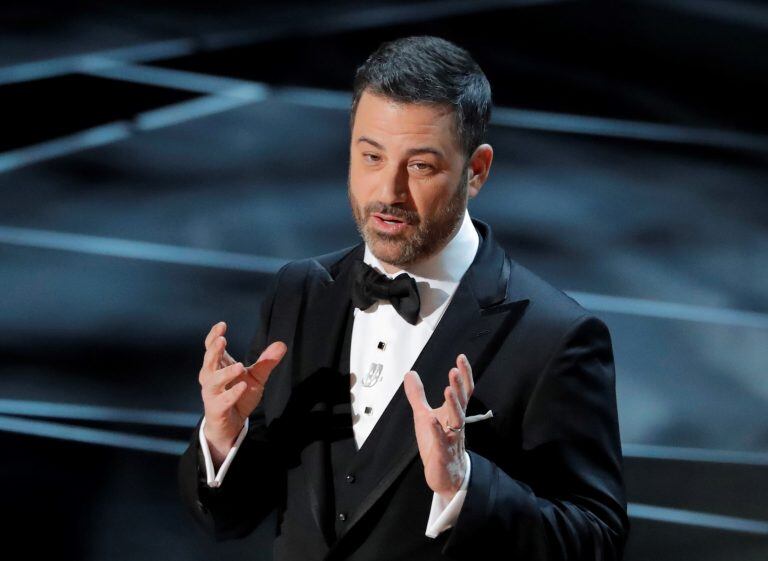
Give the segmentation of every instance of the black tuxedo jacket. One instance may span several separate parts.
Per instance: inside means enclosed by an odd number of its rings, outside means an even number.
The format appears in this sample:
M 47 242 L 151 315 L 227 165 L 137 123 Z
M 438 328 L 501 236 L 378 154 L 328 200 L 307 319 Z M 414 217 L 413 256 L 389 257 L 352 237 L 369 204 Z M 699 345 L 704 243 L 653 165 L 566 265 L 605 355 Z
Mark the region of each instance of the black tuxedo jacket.
M 334 508 L 333 482 L 341 480 L 328 458 L 340 399 L 349 402 L 349 379 L 340 375 L 339 348 L 351 321 L 351 263 L 363 257 L 364 243 L 323 256 L 290 262 L 273 278 L 261 308 L 261 324 L 246 359 L 250 364 L 270 342 L 283 340 L 289 352 L 269 377 L 262 402 L 249 418 L 250 428 L 220 488 L 208 488 L 198 440 L 199 423 L 179 464 L 179 484 L 183 502 L 199 524 L 219 541 L 246 535 L 273 510 L 278 511 L 274 556 L 276 560 L 354 559 L 417 560 L 425 559 L 620 560 L 628 532 L 611 339 L 605 324 L 564 294 L 509 258 L 493 238 L 489 225 L 472 219 L 481 238 L 479 249 L 436 329 L 413 366 L 424 382 L 427 399 L 435 407 L 442 403 L 449 372 L 460 352 L 466 354 L 472 367 L 476 386 L 467 408 L 467 416 L 492 410 L 492 418 L 466 425 L 466 445 L 472 464 L 467 496 L 455 525 L 432 540 L 424 535 L 433 493 L 426 484 L 416 441 L 410 404 L 401 385 L 353 461 L 355 503 L 341 524 Z

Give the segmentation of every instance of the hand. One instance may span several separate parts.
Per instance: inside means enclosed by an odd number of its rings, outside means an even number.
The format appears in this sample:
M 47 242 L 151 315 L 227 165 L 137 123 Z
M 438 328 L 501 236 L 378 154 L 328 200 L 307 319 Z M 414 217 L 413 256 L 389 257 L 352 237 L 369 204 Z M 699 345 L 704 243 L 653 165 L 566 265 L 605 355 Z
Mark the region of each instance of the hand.
M 461 354 L 457 357 L 456 366 L 449 371 L 449 383 L 444 392 L 445 401 L 438 409 L 432 409 L 428 404 L 420 377 L 415 371 L 406 372 L 404 383 L 405 391 L 413 411 L 416 437 L 427 483 L 432 490 L 448 500 L 460 489 L 466 469 L 464 454 L 465 448 L 465 437 L 464 430 L 457 432 L 448 429 L 447 425 L 457 428 L 464 426 L 467 403 L 474 389 L 474 384 L 471 367 L 465 355 Z
M 226 350 L 226 340 L 224 336 L 227 326 L 225 322 L 220 322 L 212 327 L 205 340 L 206 350 L 199 376 L 206 420 L 204 433 L 215 454 L 229 449 L 244 425 L 245 420 L 260 403 L 268 377 L 287 351 L 286 345 L 280 341 L 274 342 L 263 351 L 255 363 L 247 367 L 240 362 L 236 362 Z

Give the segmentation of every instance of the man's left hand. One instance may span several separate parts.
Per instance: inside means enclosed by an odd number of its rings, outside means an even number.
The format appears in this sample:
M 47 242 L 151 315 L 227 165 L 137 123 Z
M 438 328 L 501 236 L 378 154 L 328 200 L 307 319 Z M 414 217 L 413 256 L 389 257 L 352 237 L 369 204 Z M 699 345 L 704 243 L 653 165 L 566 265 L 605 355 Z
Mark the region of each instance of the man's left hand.
M 434 409 L 428 404 L 420 377 L 414 370 L 405 373 L 404 388 L 413 411 L 416 437 L 427 483 L 430 488 L 446 500 L 450 500 L 460 488 L 466 471 L 464 426 L 467 403 L 474 389 L 474 384 L 471 367 L 465 355 L 461 354 L 457 357 L 456 366 L 449 371 L 449 384 L 444 391 L 445 402 L 438 408 Z M 457 429 L 461 427 L 460 431 L 451 430 L 449 426 Z

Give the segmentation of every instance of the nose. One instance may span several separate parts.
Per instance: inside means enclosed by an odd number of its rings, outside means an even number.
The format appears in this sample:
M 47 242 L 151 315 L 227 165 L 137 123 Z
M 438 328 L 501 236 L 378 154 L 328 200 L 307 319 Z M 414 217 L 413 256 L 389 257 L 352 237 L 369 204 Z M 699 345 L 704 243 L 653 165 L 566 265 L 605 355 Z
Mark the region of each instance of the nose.
M 390 205 L 406 202 L 409 194 L 408 177 L 407 169 L 403 166 L 393 166 L 386 170 L 380 174 L 379 199 L 382 203 Z

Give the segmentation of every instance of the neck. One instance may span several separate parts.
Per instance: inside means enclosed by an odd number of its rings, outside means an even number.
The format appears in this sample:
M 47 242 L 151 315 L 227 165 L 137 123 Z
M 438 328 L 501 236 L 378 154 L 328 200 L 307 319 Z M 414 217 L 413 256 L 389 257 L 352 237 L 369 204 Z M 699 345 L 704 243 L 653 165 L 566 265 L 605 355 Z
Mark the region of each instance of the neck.
M 400 270 L 401 270 L 401 268 L 395 265 L 386 262 L 379 259 L 379 263 L 380 263 L 382 268 L 386 273 L 391 274 L 392 274 Z

